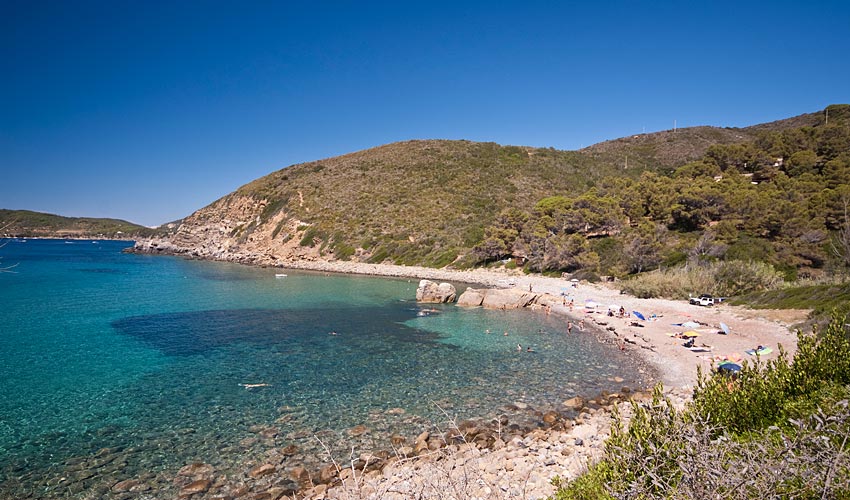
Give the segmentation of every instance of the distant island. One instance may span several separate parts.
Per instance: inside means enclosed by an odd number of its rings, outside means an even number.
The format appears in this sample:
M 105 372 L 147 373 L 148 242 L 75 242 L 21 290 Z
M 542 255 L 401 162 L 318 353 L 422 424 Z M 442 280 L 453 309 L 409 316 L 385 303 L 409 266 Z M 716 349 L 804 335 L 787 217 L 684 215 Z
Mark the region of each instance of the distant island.
M 138 225 L 124 220 L 104 218 L 68 217 L 25 210 L 16 210 L 0 209 L 0 237 L 29 238 L 124 239 L 130 240 L 142 237 L 151 237 L 159 234 L 157 230 Z

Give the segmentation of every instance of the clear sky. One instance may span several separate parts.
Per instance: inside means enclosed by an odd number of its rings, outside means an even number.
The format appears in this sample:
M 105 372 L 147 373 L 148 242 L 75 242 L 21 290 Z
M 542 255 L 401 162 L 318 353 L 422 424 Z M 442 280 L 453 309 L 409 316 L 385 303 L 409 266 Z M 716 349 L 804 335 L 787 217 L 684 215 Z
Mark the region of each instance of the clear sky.
M 69 216 L 116 217 L 151 226 L 181 218 L 254 179 L 291 164 L 325 158 L 401 140 L 424 138 L 458 139 L 572 149 L 631 134 L 696 125 L 745 126 L 820 110 L 829 104 L 850 102 L 850 1 L 778 1 L 484 2 L 164 1 L 0 0 L 0 208 L 27 209 Z

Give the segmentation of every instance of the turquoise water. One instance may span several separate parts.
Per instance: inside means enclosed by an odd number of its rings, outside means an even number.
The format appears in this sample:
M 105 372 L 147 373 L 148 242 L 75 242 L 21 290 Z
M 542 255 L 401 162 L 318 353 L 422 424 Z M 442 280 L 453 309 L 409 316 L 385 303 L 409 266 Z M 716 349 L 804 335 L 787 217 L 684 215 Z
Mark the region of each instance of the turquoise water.
M 304 464 L 319 464 L 317 435 L 332 448 L 346 449 L 352 426 L 365 425 L 370 432 L 356 438 L 358 447 L 384 447 L 392 432 L 410 436 L 452 418 L 492 417 L 503 411 L 506 403 L 523 402 L 539 408 L 558 408 L 565 398 L 641 383 L 637 367 L 619 351 L 599 344 L 591 334 L 565 336 L 562 319 L 526 311 L 507 312 L 437 306 L 438 312 L 423 316 L 414 300 L 416 281 L 291 272 L 284 278 L 274 278 L 275 270 L 228 264 L 121 253 L 132 243 L 48 240 L 10 241 L 0 249 L 1 265 L 17 264 L 13 273 L 0 273 L 0 497 L 82 497 L 99 487 L 145 474 L 164 483 L 181 466 L 196 460 L 212 464 L 220 471 L 236 470 L 275 447 L 297 444 Z M 516 343 L 533 347 L 534 353 L 517 352 Z M 258 438 L 258 429 L 275 429 Z M 243 384 L 268 384 L 249 389 Z

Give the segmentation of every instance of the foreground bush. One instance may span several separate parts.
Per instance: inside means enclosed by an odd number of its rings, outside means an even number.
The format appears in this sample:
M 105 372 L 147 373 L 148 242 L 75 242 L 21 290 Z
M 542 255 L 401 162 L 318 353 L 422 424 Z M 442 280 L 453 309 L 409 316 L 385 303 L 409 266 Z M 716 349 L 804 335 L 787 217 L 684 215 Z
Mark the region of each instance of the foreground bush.
M 662 397 L 661 386 L 656 388 L 652 402 L 644 405 L 633 403 L 634 415 L 625 431 L 618 420 L 606 445 L 606 455 L 584 475 L 569 483 L 560 483 L 554 499 L 639 498 L 732 499 L 745 498 L 827 498 L 850 499 L 850 342 L 844 326 L 845 317 L 837 316 L 822 334 L 799 335 L 798 350 L 790 364 L 784 351 L 776 361 L 765 364 L 744 365 L 737 378 L 716 375 L 710 378 L 700 375 L 693 402 L 682 411 L 676 411 L 670 402 Z

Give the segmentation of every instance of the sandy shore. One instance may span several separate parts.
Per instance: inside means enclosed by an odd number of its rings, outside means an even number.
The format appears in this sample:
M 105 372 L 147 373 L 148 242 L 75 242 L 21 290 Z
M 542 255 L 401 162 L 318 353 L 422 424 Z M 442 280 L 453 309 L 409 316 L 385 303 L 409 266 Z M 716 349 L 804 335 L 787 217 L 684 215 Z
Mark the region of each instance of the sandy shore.
M 808 311 L 796 310 L 787 311 L 755 310 L 723 304 L 707 307 L 691 305 L 686 300 L 642 299 L 620 293 L 616 285 L 581 283 L 575 285 L 568 280 L 527 274 L 517 271 L 476 269 L 463 271 L 406 266 L 344 262 L 301 262 L 289 265 L 288 268 L 378 276 L 389 276 L 466 283 L 495 287 L 512 286 L 542 294 L 540 301 L 552 303 L 552 312 L 564 315 L 575 323 L 574 332 L 578 332 L 578 322 L 584 320 L 585 324 L 598 326 L 619 345 L 638 356 L 655 368 L 666 388 L 690 388 L 696 382 L 698 365 L 705 370 L 710 369 L 713 358 L 726 356 L 755 362 L 755 357 L 745 354 L 746 350 L 762 345 L 774 350 L 761 360 L 776 358 L 779 345 L 792 354 L 796 346 L 796 333 L 790 330 L 792 325 L 804 320 Z M 684 340 L 670 335 L 691 330 L 701 334 L 694 340 L 697 347 L 707 346 L 704 351 L 695 352 L 684 347 Z M 623 307 L 631 317 L 608 317 L 607 310 L 614 305 Z M 674 325 L 687 322 L 701 323 L 696 329 Z M 722 322 L 729 327 L 729 335 L 719 334 Z M 637 310 L 649 320 L 643 321 L 630 314 Z M 563 304 L 563 298 L 574 300 L 572 309 Z M 588 301 L 599 305 L 595 308 L 585 308 Z M 458 295 L 465 289 L 461 285 Z

